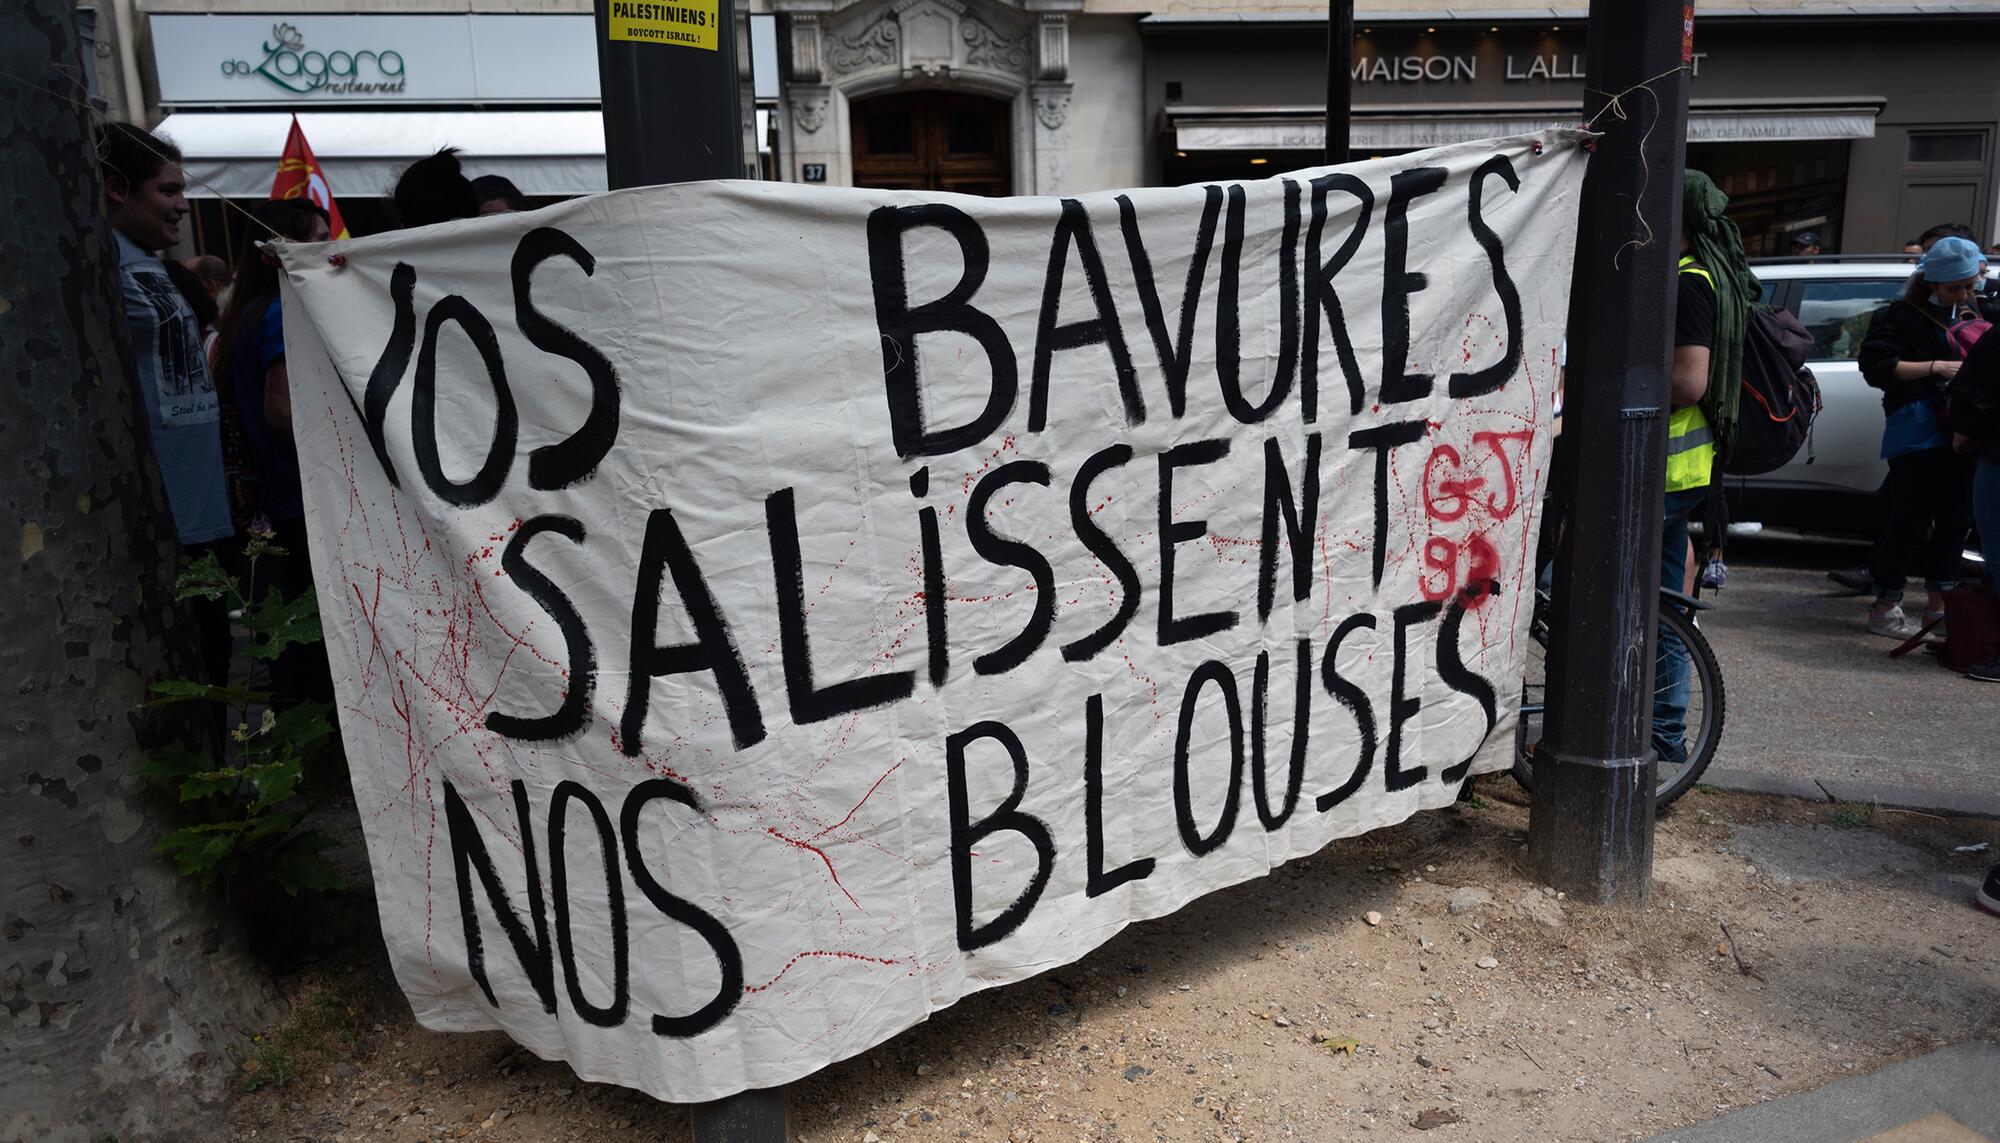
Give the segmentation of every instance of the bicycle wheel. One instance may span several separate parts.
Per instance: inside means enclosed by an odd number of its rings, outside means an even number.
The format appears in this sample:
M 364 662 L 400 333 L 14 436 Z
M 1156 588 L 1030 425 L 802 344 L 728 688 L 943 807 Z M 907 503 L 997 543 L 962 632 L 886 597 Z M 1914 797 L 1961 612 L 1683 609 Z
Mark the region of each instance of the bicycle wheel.
M 1665 806 L 1692 789 L 1715 756 L 1724 726 L 1726 700 L 1719 664 L 1710 645 L 1685 610 L 1671 601 L 1663 598 L 1660 609 L 1661 640 L 1676 639 L 1685 650 L 1688 662 L 1689 699 L 1680 740 L 1682 761 L 1670 762 L 1663 758 L 1657 763 L 1655 808 Z M 1532 791 L 1534 752 L 1541 739 L 1546 698 L 1546 651 L 1549 634 L 1546 596 L 1538 597 L 1530 628 L 1530 642 L 1526 658 L 1522 705 L 1516 733 L 1517 747 L 1513 774 L 1523 787 Z

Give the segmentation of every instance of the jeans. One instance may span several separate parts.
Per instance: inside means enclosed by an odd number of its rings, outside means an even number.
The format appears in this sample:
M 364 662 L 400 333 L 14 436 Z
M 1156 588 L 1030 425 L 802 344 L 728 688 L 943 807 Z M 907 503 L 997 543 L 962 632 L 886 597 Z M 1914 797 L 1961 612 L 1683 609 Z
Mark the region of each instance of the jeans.
M 1686 762 L 1686 716 L 1692 693 L 1692 664 L 1687 648 L 1661 623 L 1657 634 L 1652 734 L 1653 745 L 1662 764 L 1680 765 Z M 1703 487 L 1666 493 L 1661 554 L 1661 587 L 1677 593 L 1684 591 L 1690 517 L 1706 501 L 1710 489 Z
M 1870 566 L 1876 597 L 1884 604 L 1902 600 L 1906 571 L 1914 570 L 1924 576 L 1927 591 L 1944 592 L 1956 583 L 1964 543 L 1971 524 L 1972 462 L 1946 448 L 1929 448 L 1889 458 L 1888 517 Z

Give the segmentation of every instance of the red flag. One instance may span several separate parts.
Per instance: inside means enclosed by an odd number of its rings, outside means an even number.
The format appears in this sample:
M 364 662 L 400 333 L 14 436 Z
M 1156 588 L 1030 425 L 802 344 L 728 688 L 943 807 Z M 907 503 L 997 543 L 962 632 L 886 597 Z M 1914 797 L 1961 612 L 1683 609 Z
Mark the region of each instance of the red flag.
M 270 196 L 272 200 L 305 197 L 325 210 L 329 217 L 332 238 L 343 239 L 349 237 L 337 203 L 294 114 Z

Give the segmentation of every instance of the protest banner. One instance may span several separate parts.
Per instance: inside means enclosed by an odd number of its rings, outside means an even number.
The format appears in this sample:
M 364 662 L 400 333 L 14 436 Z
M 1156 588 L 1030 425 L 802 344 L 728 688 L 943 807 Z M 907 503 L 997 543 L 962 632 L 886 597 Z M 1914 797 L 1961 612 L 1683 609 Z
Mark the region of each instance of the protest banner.
M 348 753 L 393 966 L 422 1024 L 441 1030 L 497 1029 L 586 1076 L 689 1102 L 785 1083 L 865 1049 L 973 992 L 1076 960 L 1124 928 L 1349 836 L 1452 801 L 1467 776 L 1505 767 L 1510 757 L 1586 135 L 1556 131 L 1242 183 L 1016 200 L 733 182 L 648 188 L 329 246 L 285 247 L 285 326 L 314 563 Z

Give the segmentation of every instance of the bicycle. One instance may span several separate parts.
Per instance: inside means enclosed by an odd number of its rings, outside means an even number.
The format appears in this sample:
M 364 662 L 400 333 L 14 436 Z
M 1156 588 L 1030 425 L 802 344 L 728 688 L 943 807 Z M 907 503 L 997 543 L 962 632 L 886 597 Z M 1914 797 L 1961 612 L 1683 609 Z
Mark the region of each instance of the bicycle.
M 1696 625 L 1694 615 L 1713 606 L 1678 592 L 1661 590 L 1659 613 L 1660 638 L 1678 640 L 1687 655 L 1691 691 L 1680 743 L 1682 760 L 1673 763 L 1663 756 L 1657 764 L 1655 809 L 1663 808 L 1695 786 L 1715 755 L 1727 713 L 1724 686 L 1716 654 Z M 1549 636 L 1549 595 L 1538 590 L 1532 618 L 1520 717 L 1517 727 L 1513 776 L 1532 793 L 1533 754 L 1541 739 L 1546 697 L 1546 653 Z M 1665 690 L 1656 680 L 1656 695 Z

